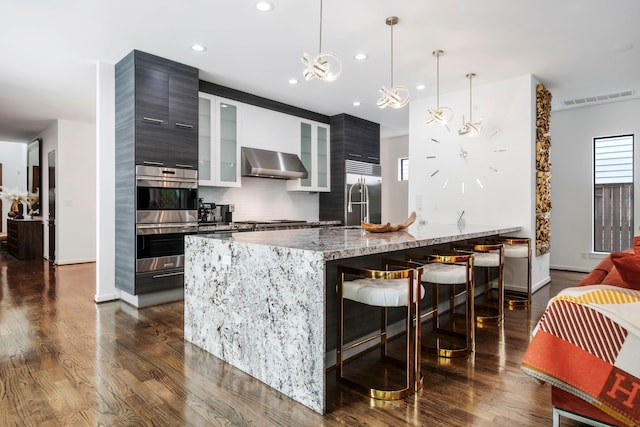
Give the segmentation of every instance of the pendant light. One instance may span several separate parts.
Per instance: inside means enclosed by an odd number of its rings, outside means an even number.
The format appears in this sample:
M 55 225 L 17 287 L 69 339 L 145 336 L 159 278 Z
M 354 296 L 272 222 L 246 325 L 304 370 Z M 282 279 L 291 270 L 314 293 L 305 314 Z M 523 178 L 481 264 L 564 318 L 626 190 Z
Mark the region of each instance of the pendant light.
M 307 82 L 316 78 L 322 81 L 330 82 L 336 80 L 342 72 L 342 65 L 340 60 L 336 54 L 331 52 L 322 52 L 322 26 L 323 4 L 322 0 L 320 0 L 320 20 L 319 43 L 318 55 L 313 56 L 305 52 L 301 59 L 302 62 L 306 67 L 303 72 L 303 76 Z
M 469 73 L 465 75 L 469 80 L 469 121 L 465 123 L 463 115 L 463 127 L 458 131 L 459 135 L 466 135 L 471 137 L 479 135 L 482 129 L 482 117 L 479 122 L 474 123 L 472 119 L 472 79 L 477 75 L 474 73 Z
M 439 57 L 444 54 L 444 50 L 436 50 L 431 53 L 436 57 L 437 65 L 437 87 L 436 85 L 437 93 L 437 106 L 435 110 L 428 108 L 427 112 L 428 116 L 426 122 L 427 125 L 432 125 L 430 124 L 437 123 L 446 126 L 449 121 L 453 118 L 453 112 L 451 108 L 447 107 L 440 107 L 439 102 Z
M 380 97 L 377 102 L 377 106 L 382 109 L 388 106 L 397 109 L 401 108 L 407 105 L 410 99 L 410 94 L 405 86 L 393 86 L 393 26 L 399 22 L 398 17 L 394 16 L 386 18 L 385 23 L 391 27 L 391 88 L 387 89 L 384 85 L 379 89 Z

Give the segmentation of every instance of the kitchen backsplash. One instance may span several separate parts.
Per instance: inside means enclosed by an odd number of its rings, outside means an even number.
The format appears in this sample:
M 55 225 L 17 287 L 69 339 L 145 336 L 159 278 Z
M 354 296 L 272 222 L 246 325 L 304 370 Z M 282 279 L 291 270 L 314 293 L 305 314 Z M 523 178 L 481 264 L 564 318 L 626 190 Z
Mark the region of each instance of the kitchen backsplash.
M 317 221 L 319 217 L 319 193 L 293 192 L 286 191 L 286 180 L 242 177 L 242 188 L 199 187 L 199 197 L 205 201 L 221 204 L 235 204 L 235 210 L 233 217 L 233 221 L 256 220 L 279 220 L 286 219 L 312 221 Z

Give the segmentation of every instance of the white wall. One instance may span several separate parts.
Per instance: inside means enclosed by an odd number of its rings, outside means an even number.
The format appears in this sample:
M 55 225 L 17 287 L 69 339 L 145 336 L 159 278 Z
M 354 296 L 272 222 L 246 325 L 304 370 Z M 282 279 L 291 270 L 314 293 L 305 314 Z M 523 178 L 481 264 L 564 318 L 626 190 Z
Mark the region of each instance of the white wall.
M 2 164 L 2 187 L 3 191 L 11 191 L 15 190 L 21 192 L 27 192 L 27 178 L 26 174 L 27 166 L 27 144 L 15 142 L 0 142 L 0 164 Z M 2 231 L 6 233 L 6 219 L 11 206 L 11 202 L 3 199 L 2 208 Z
M 382 202 L 381 211 L 381 219 L 382 223 L 390 222 L 395 223 L 403 222 L 409 216 L 408 207 L 408 189 L 409 185 L 408 181 L 402 181 L 398 180 L 399 169 L 398 160 L 400 158 L 408 157 L 409 153 L 409 136 L 405 135 L 397 137 L 382 139 L 380 145 L 380 154 L 382 174 L 382 183 L 381 198 Z
M 535 239 L 535 90 L 537 82 L 530 74 L 520 77 L 487 85 L 474 84 L 473 101 L 473 121 L 484 117 L 482 134 L 475 138 L 457 135 L 457 131 L 462 125 L 462 115 L 469 116 L 469 89 L 440 95 L 440 105 L 452 108 L 456 115 L 449 125 L 450 131 L 439 125 L 426 126 L 425 121 L 427 108 L 436 106 L 435 97 L 413 100 L 410 105 L 409 157 L 410 161 L 409 209 L 417 212 L 419 221 L 430 223 L 456 223 L 459 214 L 463 212 L 466 223 L 522 226 L 522 230 L 517 235 Z M 532 283 L 535 290 L 549 281 L 549 253 L 533 259 Z M 462 149 L 468 153 L 465 159 L 460 154 Z M 475 181 L 480 180 L 482 187 Z M 481 82 L 481 76 L 475 80 Z
M 604 256 L 592 253 L 593 246 L 592 227 L 593 197 L 593 138 L 598 137 L 625 134 L 635 134 L 634 162 L 635 166 L 634 177 L 635 188 L 634 201 L 634 223 L 636 228 L 640 222 L 640 189 L 637 178 L 640 173 L 640 121 L 640 98 L 618 102 L 552 112 L 551 125 L 552 144 L 551 148 L 552 174 L 551 252 L 551 266 L 555 268 L 579 271 L 590 271 Z
M 95 124 L 62 120 L 58 120 L 44 130 L 40 136 L 43 141 L 43 164 L 42 171 L 49 171 L 48 153 L 55 149 L 56 175 L 56 237 L 55 241 L 56 251 L 56 264 L 68 264 L 95 261 L 95 241 L 96 237 L 95 204 L 96 199 L 95 188 Z M 48 191 L 44 190 L 42 196 L 43 217 L 48 219 Z M 45 226 L 44 239 L 44 255 L 48 258 L 49 231 Z M 43 173 L 43 188 L 48 189 L 49 181 L 48 173 Z
M 96 70 L 97 89 L 96 98 L 97 109 L 96 114 L 96 194 L 100 195 L 96 201 L 96 253 L 98 262 L 96 264 L 96 289 L 95 302 L 102 302 L 120 298 L 120 291 L 115 288 L 115 130 L 115 69 L 114 64 L 98 63 Z

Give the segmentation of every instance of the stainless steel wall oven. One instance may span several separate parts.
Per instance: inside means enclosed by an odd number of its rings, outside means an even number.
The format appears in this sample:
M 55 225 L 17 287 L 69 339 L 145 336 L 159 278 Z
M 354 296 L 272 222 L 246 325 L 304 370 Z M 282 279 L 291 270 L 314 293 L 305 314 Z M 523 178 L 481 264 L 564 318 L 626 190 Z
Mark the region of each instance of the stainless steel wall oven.
M 136 166 L 136 209 L 136 274 L 156 274 L 151 278 L 176 276 L 177 280 L 182 280 L 184 265 L 184 235 L 198 233 L 198 197 L 197 171 L 149 166 Z

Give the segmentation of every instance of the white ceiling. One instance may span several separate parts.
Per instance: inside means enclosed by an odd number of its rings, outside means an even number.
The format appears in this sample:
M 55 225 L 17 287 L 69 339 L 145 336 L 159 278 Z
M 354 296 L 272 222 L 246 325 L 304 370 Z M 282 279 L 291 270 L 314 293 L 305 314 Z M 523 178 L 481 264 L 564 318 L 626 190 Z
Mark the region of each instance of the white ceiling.
M 319 0 L 272 0 L 276 8 L 270 14 L 256 11 L 253 0 L 2 0 L 0 27 L 0 141 L 29 141 L 55 118 L 91 122 L 95 117 L 95 63 L 101 61 L 113 64 L 135 48 L 199 68 L 202 79 L 328 115 L 347 113 L 380 123 L 383 137 L 402 135 L 408 133 L 408 110 L 377 109 L 378 87 L 390 84 L 390 27 L 384 23 L 387 16 L 399 16 L 399 22 L 394 28 L 394 84 L 408 86 L 414 100 L 435 95 L 436 63 L 431 51 L 441 48 L 446 52 L 440 61 L 440 93 L 468 89 L 465 73 L 476 72 L 473 87 L 531 73 L 552 92 L 554 109 L 562 108 L 565 100 L 633 90 L 640 95 L 640 1 L 634 0 L 451 0 L 443 1 L 405 0 L 324 0 L 323 50 L 335 52 L 343 61 L 343 75 L 334 83 L 302 80 L 301 53 L 317 54 L 319 34 Z M 195 53 L 189 47 L 196 42 L 207 46 L 207 52 Z M 352 56 L 364 50 L 370 58 L 357 63 Z M 631 50 L 616 52 L 618 46 L 635 45 Z M 292 76 L 302 81 L 296 86 L 287 84 Z M 414 89 L 420 82 L 428 87 L 423 91 Z M 351 105 L 356 99 L 363 104 L 358 108 Z

